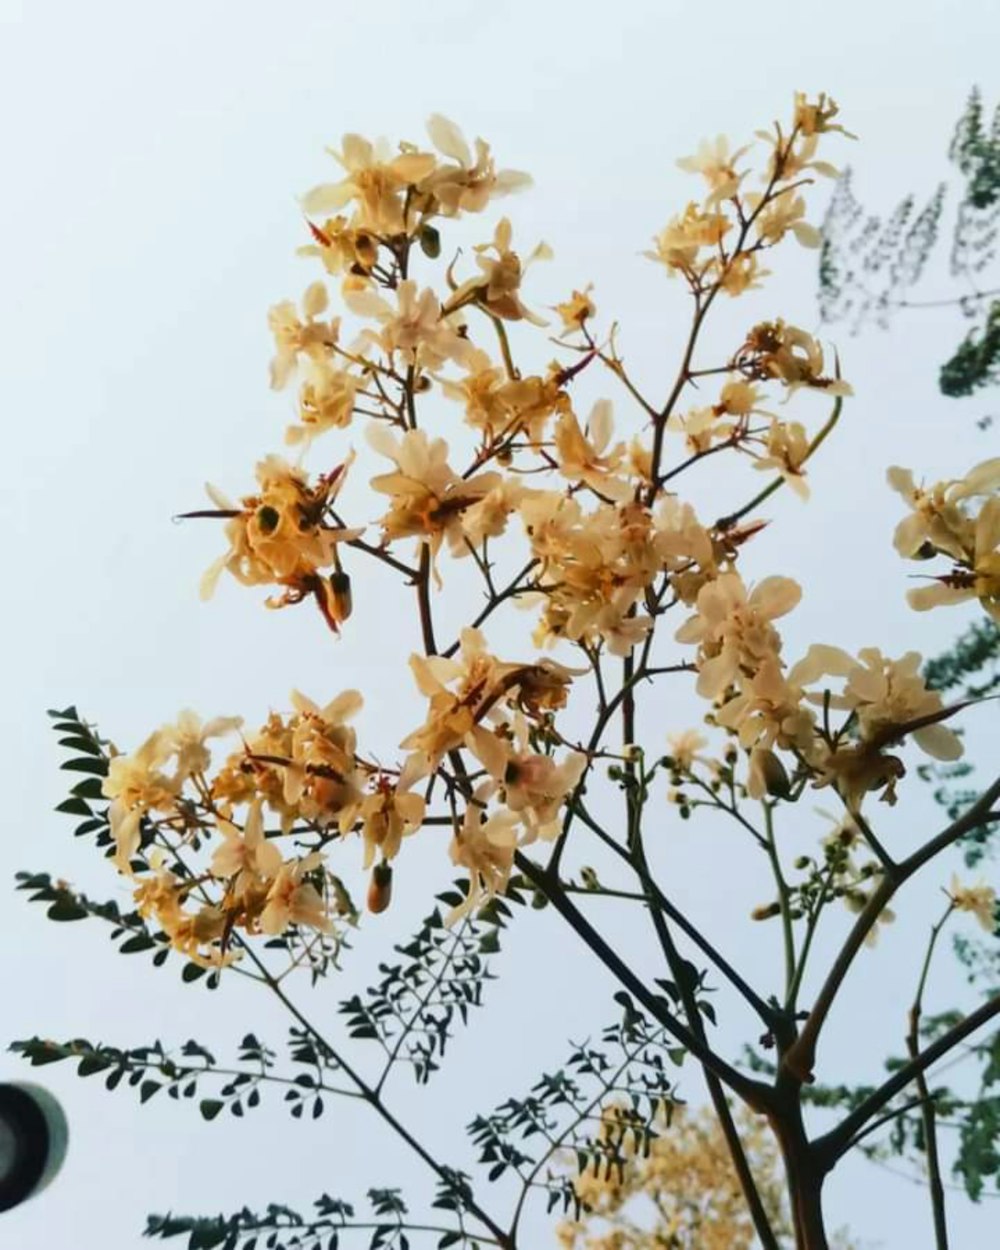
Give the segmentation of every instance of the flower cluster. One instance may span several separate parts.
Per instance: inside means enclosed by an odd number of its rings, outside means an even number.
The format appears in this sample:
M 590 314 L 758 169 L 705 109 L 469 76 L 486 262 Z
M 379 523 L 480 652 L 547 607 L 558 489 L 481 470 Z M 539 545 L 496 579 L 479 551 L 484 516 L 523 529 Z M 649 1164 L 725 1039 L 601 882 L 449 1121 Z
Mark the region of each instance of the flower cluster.
M 907 559 L 926 560 L 941 556 L 952 562 L 951 572 L 933 577 L 933 584 L 908 591 L 907 599 L 911 607 L 920 611 L 976 599 L 995 621 L 1000 622 L 1000 480 L 1000 458 L 989 459 L 974 467 L 964 478 L 939 482 L 928 488 L 918 487 L 910 471 L 893 465 L 888 471 L 889 485 L 901 495 L 912 512 L 897 527 L 893 542 L 900 555 Z
M 738 524 L 753 504 L 707 526 L 672 485 L 684 468 L 720 451 L 744 457 L 771 483 L 807 497 L 806 464 L 851 391 L 814 337 L 781 318 L 751 325 L 727 360 L 702 370 L 693 366 L 698 327 L 715 295 L 738 296 L 765 280 L 760 258 L 789 238 L 814 246 L 802 192 L 811 175 L 834 172 L 815 153 L 837 106 L 799 96 L 790 129 L 769 131 L 756 191 L 746 148 L 718 138 L 681 163 L 706 189 L 656 235 L 651 257 L 687 287 L 698 311 L 683 370 L 665 407 L 646 400 L 617 353 L 615 328 L 603 333 L 589 285 L 554 305 L 568 362 L 521 370 L 516 363 L 506 326 L 545 327 L 527 285 L 548 246 L 520 255 L 506 216 L 465 263 L 456 255 L 436 284 L 419 270 L 440 260 L 444 226 L 526 183 L 525 176 L 497 170 L 489 148 L 437 115 L 428 124 L 430 145 L 374 143 L 350 134 L 333 154 L 343 174 L 303 198 L 310 239 L 301 252 L 324 271 L 297 304 L 286 300 L 271 310 L 273 388 L 297 381 L 297 417 L 285 436 L 302 454 L 295 465 L 273 454 L 257 464 L 257 489 L 234 505 L 210 487 L 214 510 L 189 514 L 221 518 L 228 547 L 202 579 L 207 597 L 224 570 L 243 584 L 273 586 L 272 608 L 313 599 L 334 631 L 351 616 L 353 587 L 342 560 L 380 559 L 413 591 L 424 649 L 409 660 L 425 714 L 403 738 L 393 766 L 360 749 L 351 722 L 362 697 L 351 690 L 323 706 L 295 694 L 290 715 L 271 714 L 212 774 L 205 737 L 237 728 L 236 722 L 182 722 L 154 733 L 133 755 L 114 757 L 106 787 L 120 870 L 137 875 L 140 903 L 183 948 L 205 959 L 230 958 L 234 935 L 277 934 L 298 926 L 323 932 L 353 905 L 327 860 L 331 843 L 359 839 L 361 867 L 374 871 L 371 910 L 383 910 L 402 842 L 429 821 L 451 827 L 450 857 L 471 879 L 462 913 L 506 887 L 519 846 L 559 836 L 602 748 L 599 734 L 583 749 L 565 732 L 569 688 L 583 675 L 594 677 L 604 727 L 610 715 L 605 666 L 617 657 L 648 678 L 660 617 L 681 604 L 690 615 L 673 633 L 687 659 L 661 668 L 697 670 L 696 686 L 733 745 L 720 762 L 691 734 L 672 741 L 674 790 L 703 770 L 708 791 L 733 780 L 736 752 L 747 754 L 743 793 L 768 800 L 831 784 L 855 814 L 873 790 L 890 799 L 903 765 L 890 751 L 907 735 L 938 759 L 954 759 L 959 747 L 938 696 L 923 685 L 915 652 L 891 661 L 870 647 L 855 659 L 833 647 L 816 647 L 789 669 L 776 624 L 801 597 L 797 583 L 777 575 L 749 585 L 738 566 L 762 520 Z M 998 601 L 998 500 L 990 498 L 973 517 L 968 502 L 995 491 L 1000 475 L 992 460 L 958 482 L 920 492 L 900 469 L 891 472 L 915 513 L 896 534 L 903 555 L 947 554 L 957 568 L 928 591 L 914 592 L 915 607 L 975 594 L 992 612 Z M 446 556 L 483 578 L 486 606 L 446 652 L 439 654 L 433 616 Z M 576 667 L 531 655 L 519 662 L 498 660 L 481 625 L 506 602 L 536 612 L 535 645 L 571 649 Z M 349 442 L 359 422 L 380 465 L 369 481 L 374 505 L 363 522 L 340 516 L 339 496 L 356 453 Z M 603 397 L 584 414 L 573 399 L 574 381 L 583 371 L 602 369 L 637 402 L 641 421 L 628 424 Z M 768 408 L 805 388 L 837 402 L 820 435 Z M 340 442 L 335 469 L 313 479 L 301 462 L 319 438 Z M 702 375 L 722 375 L 716 401 L 686 408 L 680 397 Z M 521 572 L 502 582 L 499 541 L 522 548 Z M 328 278 L 340 279 L 341 315 L 331 316 Z M 680 463 L 671 461 L 671 435 L 683 440 Z M 447 440 L 437 433 L 458 409 Z M 183 868 L 207 846 L 206 862 Z

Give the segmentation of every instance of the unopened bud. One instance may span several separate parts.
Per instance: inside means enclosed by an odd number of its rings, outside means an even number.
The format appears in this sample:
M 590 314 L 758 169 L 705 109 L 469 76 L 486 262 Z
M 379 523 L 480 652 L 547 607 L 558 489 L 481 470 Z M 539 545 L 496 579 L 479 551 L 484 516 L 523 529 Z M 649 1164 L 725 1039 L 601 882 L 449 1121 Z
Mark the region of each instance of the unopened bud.
M 374 867 L 367 892 L 366 903 L 368 910 L 374 914 L 378 914 L 386 910 L 391 900 L 393 871 L 391 865 L 383 860 Z
M 339 624 L 350 617 L 352 610 L 352 593 L 350 576 L 340 569 L 331 574 L 329 579 L 331 610 Z
M 755 748 L 750 755 L 748 778 L 748 790 L 751 796 L 759 798 L 765 793 L 777 798 L 787 798 L 790 791 L 789 779 L 783 763 L 774 752 L 765 748 Z
M 751 911 L 751 919 L 755 921 L 763 921 L 777 916 L 781 914 L 781 904 L 776 901 L 770 904 L 757 907 Z

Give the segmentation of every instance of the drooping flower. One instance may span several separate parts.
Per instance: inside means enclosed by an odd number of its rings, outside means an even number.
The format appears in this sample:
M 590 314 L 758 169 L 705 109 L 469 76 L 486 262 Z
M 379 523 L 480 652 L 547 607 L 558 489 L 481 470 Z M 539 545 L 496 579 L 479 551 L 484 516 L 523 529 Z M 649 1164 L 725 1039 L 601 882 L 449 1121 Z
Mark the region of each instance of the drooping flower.
M 996 913 L 997 897 L 996 892 L 986 881 L 981 881 L 974 885 L 963 886 L 956 875 L 952 875 L 948 894 L 954 907 L 958 910 L 971 913 L 986 932 L 993 934 L 996 928 Z

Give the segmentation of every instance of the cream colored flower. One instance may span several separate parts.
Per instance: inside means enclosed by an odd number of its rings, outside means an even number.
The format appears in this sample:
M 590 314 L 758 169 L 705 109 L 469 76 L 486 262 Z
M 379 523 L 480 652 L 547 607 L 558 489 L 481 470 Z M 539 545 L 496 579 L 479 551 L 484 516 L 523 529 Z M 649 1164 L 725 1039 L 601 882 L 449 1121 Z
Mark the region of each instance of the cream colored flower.
M 813 248 L 820 247 L 821 233 L 817 228 L 805 221 L 806 206 L 803 197 L 792 195 L 790 191 L 774 197 L 757 215 L 754 224 L 758 236 L 767 246 L 774 246 L 782 240 L 787 232 L 791 231 L 802 246 Z M 753 210 L 761 203 L 762 197 L 757 193 L 746 196 L 748 206 Z
M 731 229 L 732 223 L 723 213 L 710 211 L 705 212 L 693 202 L 688 204 L 683 214 L 674 217 L 662 231 L 655 237 L 653 250 L 643 252 L 645 256 L 665 266 L 671 277 L 676 271 L 690 276 L 695 274 L 700 251 L 707 247 L 718 248 L 727 232 Z
M 938 578 L 934 585 L 911 590 L 906 594 L 909 605 L 916 610 L 926 610 L 934 606 L 947 605 L 977 599 L 994 621 L 1000 624 L 1000 498 L 990 498 L 983 506 L 975 522 L 970 544 L 960 566 L 951 574 Z
M 963 886 L 953 874 L 948 894 L 956 910 L 972 913 L 982 928 L 990 934 L 994 933 L 996 926 L 996 910 L 997 898 L 996 891 L 983 880 L 974 885 Z
M 493 782 L 477 787 L 472 801 L 467 805 L 462 825 L 455 833 L 449 848 L 449 854 L 453 864 L 466 869 L 471 876 L 466 899 L 445 916 L 445 924 L 450 926 L 507 888 L 517 845 L 516 817 L 511 811 L 502 809 L 487 815 L 487 803 L 493 791 Z
M 307 447 L 315 437 L 331 429 L 347 427 L 352 420 L 359 382 L 359 378 L 347 370 L 336 369 L 326 360 L 312 360 L 307 363 L 299 397 L 299 424 L 290 425 L 286 430 L 285 441 L 291 445 L 303 444 Z
M 392 235 L 406 231 L 408 224 L 404 210 L 406 189 L 414 187 L 433 173 L 437 165 L 435 155 L 408 148 L 394 156 L 382 140 L 376 145 L 355 134 L 344 135 L 341 151 L 329 150 L 346 172 L 341 182 L 316 186 L 302 198 L 302 209 L 308 215 L 326 215 L 353 203 L 355 211 L 354 225 L 377 234 Z
M 369 289 L 345 293 L 345 303 L 358 316 L 378 321 L 381 327 L 378 331 L 367 329 L 362 333 L 362 341 L 374 345 L 391 358 L 399 355 L 405 365 L 433 371 L 441 368 L 447 360 L 464 366 L 474 359 L 475 347 L 457 331 L 460 325 L 457 315 L 444 315 L 439 299 L 430 288 L 420 290 L 414 280 L 406 280 L 399 283 L 394 293 L 396 306 L 383 296 Z
M 359 811 L 364 847 L 363 868 L 368 869 L 374 861 L 377 851 L 384 860 L 392 860 L 399 852 L 402 839 L 418 830 L 424 819 L 426 804 L 421 796 L 407 792 L 391 784 L 387 778 L 380 778 L 374 790 L 362 800 Z
M 790 669 L 789 681 L 803 685 L 813 684 L 822 675 L 845 677 L 843 694 L 829 696 L 811 695 L 813 703 L 829 702 L 829 707 L 851 711 L 856 717 L 859 731 L 864 742 L 881 747 L 907 734 L 929 755 L 942 760 L 954 760 L 962 754 L 961 740 L 943 725 L 936 722 L 909 729 L 908 723 L 938 714 L 944 707 L 940 694 L 927 688 L 920 671 L 921 657 L 918 652 L 908 652 L 898 660 L 887 659 L 878 648 L 861 648 L 858 661 L 839 648 L 814 643 L 805 657 Z
M 755 470 L 770 471 L 775 469 L 801 500 L 809 499 L 809 488 L 805 478 L 804 464 L 810 453 L 810 448 L 804 427 L 798 422 L 782 422 L 775 419 L 771 423 L 765 442 L 766 454 L 757 458 L 753 465 Z
M 591 319 L 595 316 L 596 310 L 594 303 L 589 294 L 593 286 L 589 285 L 582 291 L 574 290 L 569 300 L 555 305 L 554 309 L 558 314 L 563 326 L 563 331 L 560 337 L 566 337 L 581 330 L 587 320 Z
M 204 723 L 196 713 L 190 710 L 182 710 L 174 723 L 164 725 L 161 730 L 165 744 L 176 759 L 174 780 L 180 782 L 193 775 L 206 773 L 210 766 L 211 754 L 205 743 L 210 738 L 224 736 L 240 728 L 244 721 L 239 717 L 216 717 Z
M 766 659 L 780 653 L 781 641 L 771 622 L 791 610 L 801 598 L 801 588 L 791 579 L 770 576 L 760 583 L 748 594 L 740 576 L 732 571 L 703 586 L 697 597 L 697 613 L 686 621 L 674 636 L 679 642 L 699 644 L 699 662 L 698 693 L 707 698 L 716 698 L 741 676 L 752 676 Z
M 633 489 L 629 483 L 616 476 L 616 472 L 621 466 L 625 449 L 620 442 L 609 448 L 614 428 L 611 401 L 600 400 L 593 406 L 584 432 L 571 408 L 564 411 L 556 425 L 554 441 L 560 474 L 572 481 L 584 483 L 601 496 L 621 502 L 632 495 Z
M 709 188 L 706 205 L 713 207 L 723 200 L 731 198 L 738 193 L 741 182 L 746 175 L 746 171 L 738 174 L 734 166 L 749 149 L 747 145 L 730 153 L 728 139 L 720 134 L 714 141 L 703 140 L 694 156 L 682 158 L 676 162 L 678 167 L 687 172 L 700 174 L 705 178 Z
M 328 295 L 324 282 L 315 282 L 307 288 L 302 301 L 302 320 L 292 301 L 285 301 L 273 306 L 268 315 L 268 323 L 275 340 L 276 354 L 270 365 L 271 387 L 276 390 L 282 389 L 296 369 L 300 355 L 316 363 L 322 363 L 328 359 L 339 338 L 339 318 L 328 322 L 317 319 L 327 309 Z
M 708 744 L 708 739 L 697 730 L 689 729 L 676 734 L 667 734 L 668 754 L 673 762 L 673 766 L 679 773 L 690 773 L 696 761 L 711 767 L 715 761 L 701 753 Z
M 250 891 L 264 889 L 277 874 L 282 865 L 282 855 L 276 844 L 265 837 L 261 800 L 251 803 L 242 831 L 230 820 L 219 818 L 218 827 L 224 841 L 214 851 L 211 863 L 211 872 L 215 877 L 228 880 L 230 889 L 236 898 Z
M 438 164 L 434 171 L 421 182 L 420 194 L 428 200 L 427 211 L 453 217 L 465 212 L 482 212 L 491 200 L 531 185 L 531 177 L 523 172 L 507 170 L 497 171 L 489 146 L 481 139 L 476 139 L 474 156 L 458 126 L 439 114 L 433 114 L 427 122 L 427 131 L 435 148 L 454 163 L 447 165 Z
M 140 823 L 143 816 L 151 810 L 169 812 L 173 810 L 181 790 L 182 781 L 176 777 L 169 777 L 161 770 L 173 753 L 169 738 L 161 729 L 149 736 L 132 755 L 113 755 L 109 763 L 108 772 L 102 783 L 102 794 L 111 800 L 108 813 L 111 833 L 116 845 L 114 861 L 120 872 L 131 875 L 130 860 L 140 846 Z
M 502 478 L 497 472 L 484 472 L 463 479 L 448 465 L 448 445 L 442 438 L 429 439 L 425 430 L 410 430 L 397 439 L 385 426 L 371 425 L 368 431 L 368 440 L 375 450 L 391 459 L 396 471 L 375 476 L 371 482 L 373 490 L 390 497 L 391 507 L 380 519 L 385 542 L 413 536 L 428 545 L 433 559 L 446 538 L 453 556 L 460 557 L 468 554 L 463 513 L 502 486 Z M 473 535 L 481 537 L 484 517 L 474 518 Z
M 284 863 L 276 874 L 267 894 L 267 901 L 260 918 L 261 931 L 269 935 L 278 935 L 292 924 L 305 926 L 327 933 L 332 931 L 333 925 L 322 897 L 314 885 L 303 878 L 321 867 L 322 857 L 317 851 L 297 861 Z
M 298 602 L 317 591 L 317 571 L 334 565 L 336 544 L 356 539 L 364 529 L 349 529 L 327 524 L 326 515 L 340 491 L 353 458 L 353 453 L 343 465 L 310 487 L 306 474 L 275 455 L 268 456 L 256 466 L 259 493 L 243 498 L 238 509 L 209 486 L 210 497 L 227 517 L 224 531 L 230 547 L 204 574 L 199 588 L 204 600 L 212 596 L 222 571 L 227 571 L 243 585 L 275 583 L 288 589 L 282 599 L 268 601 L 271 607 Z
M 507 743 L 479 722 L 510 690 L 520 666 L 502 663 L 487 651 L 485 637 L 478 629 L 464 628 L 461 634 L 461 647 L 458 659 L 414 654 L 409 662 L 419 690 L 429 701 L 428 715 L 423 725 L 403 739 L 401 747 L 412 752 L 404 768 L 401 783 L 409 784 L 435 770 L 445 755 L 464 744 L 493 776 L 502 776 L 507 762 L 509 748 Z
M 850 396 L 853 389 L 843 380 L 823 376 L 824 358 L 822 348 L 815 338 L 803 330 L 779 319 L 773 322 L 763 322 L 753 327 L 737 356 L 737 364 L 760 380 L 777 379 L 787 387 L 789 396 L 800 387 L 820 389 L 833 396 Z
M 482 273 L 481 277 L 471 278 L 457 288 L 448 302 L 448 307 L 454 309 L 474 300 L 494 316 L 507 320 L 525 320 L 537 326 L 545 326 L 547 322 L 529 310 L 520 299 L 520 287 L 525 272 L 535 260 L 552 258 L 551 249 L 544 243 L 537 245 L 524 263 L 511 247 L 512 229 L 509 219 L 504 218 L 497 224 L 492 243 L 475 246 L 476 262 Z

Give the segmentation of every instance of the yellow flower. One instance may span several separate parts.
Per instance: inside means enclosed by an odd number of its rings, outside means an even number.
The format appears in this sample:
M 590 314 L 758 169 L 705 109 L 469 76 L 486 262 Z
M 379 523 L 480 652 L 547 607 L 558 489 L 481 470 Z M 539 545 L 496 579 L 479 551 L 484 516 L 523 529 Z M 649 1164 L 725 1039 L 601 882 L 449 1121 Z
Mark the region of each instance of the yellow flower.
M 735 731 L 741 746 L 808 750 L 813 740 L 814 716 L 809 708 L 802 706 L 804 692 L 800 686 L 785 678 L 777 655 L 765 655 L 755 673 L 744 681 L 740 692 L 720 707 L 716 714 L 717 724 Z
M 404 767 L 401 784 L 408 784 L 434 771 L 447 753 L 465 745 L 491 774 L 502 775 L 507 759 L 507 745 L 479 722 L 514 685 L 514 679 L 521 666 L 502 663 L 487 651 L 485 638 L 479 630 L 464 627 L 461 634 L 461 648 L 458 660 L 435 656 L 411 655 L 410 666 L 419 690 L 429 701 L 428 714 L 424 724 L 407 736 L 400 745 L 412 753 Z
M 415 537 L 429 546 L 432 558 L 436 555 L 446 538 L 453 555 L 460 557 L 468 554 L 464 521 L 464 512 L 501 486 L 502 480 L 497 472 L 486 472 L 462 479 L 448 464 L 448 445 L 442 438 L 429 439 L 425 430 L 410 430 L 397 439 L 385 426 L 371 425 L 368 431 L 368 441 L 374 449 L 394 462 L 396 471 L 373 477 L 371 484 L 374 490 L 391 498 L 391 508 L 380 518 L 384 540 L 388 542 L 398 538 Z
M 302 198 L 302 209 L 309 216 L 334 212 L 352 203 L 355 207 L 354 226 L 384 235 L 398 234 L 408 229 L 404 213 L 404 192 L 432 174 L 437 164 L 434 154 L 417 152 L 411 148 L 393 156 L 384 142 L 374 145 L 357 134 L 344 135 L 341 152 L 330 150 L 347 174 L 339 183 L 318 185 Z
M 336 369 L 326 360 L 311 360 L 307 364 L 299 398 L 299 424 L 290 425 L 286 430 L 285 441 L 291 445 L 303 444 L 308 446 L 316 436 L 333 428 L 344 428 L 351 423 L 360 379 L 348 371 Z
M 216 717 L 204 723 L 197 714 L 190 710 L 183 710 L 173 724 L 164 725 L 161 730 L 165 746 L 176 759 L 175 781 L 181 781 L 193 775 L 206 773 L 210 765 L 211 755 L 205 744 L 207 739 L 226 735 L 241 727 L 244 721 L 239 717 Z
M 805 200 L 800 196 L 794 196 L 788 191 L 771 200 L 757 215 L 754 225 L 759 239 L 769 246 L 777 245 L 790 229 L 801 246 L 812 248 L 820 247 L 821 231 L 804 220 L 806 209 Z M 761 203 L 762 196 L 755 193 L 746 197 L 748 206 L 753 210 Z
M 317 364 L 327 360 L 337 342 L 339 334 L 339 319 L 324 322 L 316 319 L 327 308 L 328 294 L 323 282 L 315 282 L 307 288 L 302 301 L 303 323 L 292 301 L 285 301 L 273 306 L 268 315 L 268 322 L 276 343 L 276 354 L 270 365 L 271 387 L 276 390 L 282 389 L 296 369 L 300 354 Z
M 349 529 L 328 525 L 325 518 L 340 490 L 353 457 L 353 453 L 345 463 L 310 487 L 305 473 L 272 454 L 256 466 L 259 492 L 243 498 L 238 509 L 211 487 L 207 491 L 223 515 L 228 517 L 224 531 L 230 547 L 204 574 L 199 588 L 203 600 L 212 596 L 221 573 L 227 571 L 244 585 L 275 583 L 288 588 L 282 599 L 269 601 L 267 606 L 276 607 L 298 602 L 319 589 L 317 571 L 335 564 L 335 545 L 356 539 L 364 529 Z
M 824 358 L 821 346 L 810 334 L 779 319 L 773 322 L 764 322 L 753 327 L 737 355 L 736 363 L 758 380 L 777 379 L 787 387 L 789 395 L 802 386 L 823 390 L 833 396 L 848 396 L 853 393 L 851 387 L 844 381 L 823 376 Z
M 149 736 L 132 755 L 115 755 L 110 759 L 107 776 L 102 780 L 102 794 L 112 800 L 108 811 L 111 834 L 116 844 L 114 861 L 120 872 L 131 875 L 130 860 L 140 845 L 140 821 L 149 810 L 171 812 L 181 791 L 182 779 L 168 777 L 161 768 L 172 756 L 171 742 L 162 729 Z
M 385 860 L 391 860 L 398 854 L 402 838 L 418 830 L 425 816 L 426 804 L 423 798 L 394 786 L 385 778 L 379 778 L 376 788 L 362 800 L 359 811 L 364 845 L 363 869 L 371 867 L 377 850 Z
M 746 146 L 729 153 L 729 140 L 720 134 L 714 141 L 704 140 L 700 143 L 697 153 L 693 156 L 680 159 L 676 162 L 679 168 L 688 172 L 701 174 L 707 181 L 709 188 L 706 204 L 711 207 L 736 195 L 746 173 L 736 173 L 735 164 L 750 148 Z
M 783 422 L 773 419 L 766 437 L 766 454 L 755 459 L 753 469 L 767 471 L 776 470 L 801 500 L 809 499 L 809 488 L 805 478 L 804 463 L 811 451 L 803 424 L 796 422 Z
M 596 311 L 595 305 L 589 296 L 592 286 L 588 285 L 583 291 L 574 290 L 569 300 L 555 305 L 554 309 L 558 314 L 563 324 L 563 337 L 573 332 L 581 330 L 585 322 L 594 316 Z
M 1000 623 L 1000 498 L 991 498 L 983 506 L 976 520 L 971 539 L 961 565 L 951 574 L 936 579 L 936 584 L 907 592 L 907 601 L 914 610 L 926 610 L 935 606 L 958 603 L 976 598 L 995 622 Z
M 325 826 L 336 825 L 344 835 L 354 826 L 363 800 L 363 779 L 356 756 L 356 733 L 347 723 L 361 708 L 363 700 L 359 692 L 349 689 L 322 707 L 297 691 L 293 691 L 291 698 L 297 714 L 291 721 L 290 761 L 284 769 L 284 798 L 286 803 L 295 805 L 304 817 Z
M 506 320 L 526 320 L 537 326 L 545 326 L 547 322 L 526 308 L 518 296 L 524 273 L 534 260 L 551 258 L 551 250 L 545 243 L 537 245 L 523 265 L 518 254 L 511 250 L 512 227 L 509 219 L 503 218 L 497 225 L 492 243 L 475 247 L 476 259 L 483 276 L 469 279 L 457 288 L 448 302 L 448 308 L 456 309 L 471 300 L 485 307 L 491 314 Z
M 971 525 L 960 505 L 962 496 L 959 488 L 962 483 L 953 480 L 938 483 L 928 489 L 916 486 L 912 472 L 898 466 L 891 466 L 887 471 L 887 482 L 906 502 L 912 512 L 897 525 L 894 535 L 894 545 L 898 553 L 905 558 L 915 558 L 926 543 L 957 561 L 962 559 L 969 544 Z
M 688 204 L 683 214 L 674 217 L 654 239 L 654 249 L 643 254 L 649 258 L 664 265 L 672 277 L 675 272 L 681 272 L 689 276 L 693 275 L 700 250 L 706 247 L 718 248 L 727 232 L 731 229 L 732 223 L 724 214 L 717 212 L 705 212 L 692 202 Z
M 467 805 L 462 825 L 455 832 L 449 848 L 449 854 L 453 864 L 466 869 L 471 876 L 465 900 L 449 912 L 444 923 L 449 926 L 468 915 L 496 894 L 505 890 L 510 877 L 517 841 L 515 826 L 518 818 L 509 810 L 501 810 L 487 816 L 487 802 L 493 790 L 492 782 L 476 788 L 472 801 Z
M 698 693 L 707 698 L 716 698 L 743 675 L 752 676 L 767 658 L 778 656 L 782 641 L 770 621 L 788 613 L 801 598 L 801 588 L 791 579 L 773 576 L 765 579 L 748 594 L 738 573 L 725 573 L 702 588 L 697 597 L 697 612 L 684 623 L 674 636 L 679 642 L 699 644 L 699 662 Z
M 708 745 L 708 739 L 697 730 L 689 729 L 677 734 L 667 734 L 668 754 L 672 761 L 675 770 L 682 773 L 687 773 L 691 771 L 695 762 L 711 765 L 713 761 L 701 753 L 703 748 Z
M 419 191 L 428 201 L 426 212 L 452 217 L 464 212 L 482 212 L 491 200 L 531 185 L 530 175 L 517 171 L 497 171 L 488 145 L 481 138 L 475 140 L 475 158 L 458 126 L 439 114 L 433 114 L 427 122 L 427 131 L 435 148 L 454 163 L 447 165 L 438 164 L 434 171 L 422 180 Z
M 921 656 L 916 652 L 908 652 L 898 660 L 887 659 L 878 648 L 861 648 L 858 661 L 839 648 L 814 643 L 805 657 L 790 669 L 789 681 L 802 685 L 813 684 L 822 674 L 845 678 L 843 694 L 830 697 L 815 695 L 810 699 L 818 704 L 828 701 L 830 707 L 849 710 L 855 714 L 862 739 L 879 747 L 907 734 L 929 755 L 942 760 L 954 760 L 962 754 L 961 739 L 937 722 L 907 729 L 908 723 L 943 711 L 941 695 L 927 688 L 920 670 Z
M 953 874 L 948 894 L 956 910 L 971 912 L 983 929 L 992 935 L 996 928 L 996 912 L 997 896 L 995 890 L 984 881 L 968 886 L 962 886 L 956 875 Z
M 468 339 L 457 333 L 460 323 L 456 315 L 444 315 L 439 299 L 430 288 L 419 290 L 414 280 L 404 280 L 395 289 L 396 307 L 384 297 L 369 289 L 347 292 L 344 297 L 348 307 L 359 316 L 380 322 L 381 330 L 363 330 L 362 340 L 380 349 L 389 357 L 401 356 L 405 365 L 428 370 L 438 370 L 448 359 L 464 365 L 474 358 L 475 349 Z
M 815 101 L 810 102 L 805 93 L 796 91 L 795 96 L 794 126 L 807 136 L 823 133 L 838 131 L 851 138 L 856 137 L 847 132 L 841 124 L 831 124 L 833 119 L 839 112 L 839 108 L 835 101 L 824 93 L 820 93 Z
M 275 877 L 282 865 L 282 855 L 275 843 L 267 839 L 264 832 L 261 801 L 256 799 L 250 806 L 243 830 L 224 818 L 218 819 L 218 828 L 223 838 L 222 844 L 216 848 L 211 861 L 211 872 L 217 878 L 228 879 L 230 892 L 237 898 L 249 891 L 262 888 Z
M 277 873 L 268 891 L 266 904 L 260 918 L 261 931 L 269 935 L 277 935 L 293 924 L 313 928 L 325 933 L 332 932 L 333 925 L 322 897 L 314 885 L 302 878 L 320 867 L 323 858 L 317 851 L 295 862 L 285 862 Z
M 572 409 L 565 410 L 557 422 L 555 433 L 555 448 L 561 474 L 569 480 L 586 484 L 599 495 L 620 502 L 634 494 L 631 485 L 615 475 L 623 460 L 624 449 L 621 443 L 608 447 L 614 432 L 611 401 L 601 400 L 593 405 L 584 433 Z

